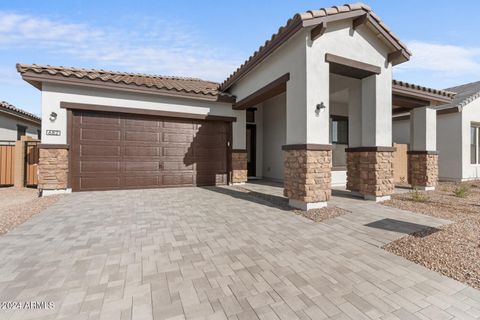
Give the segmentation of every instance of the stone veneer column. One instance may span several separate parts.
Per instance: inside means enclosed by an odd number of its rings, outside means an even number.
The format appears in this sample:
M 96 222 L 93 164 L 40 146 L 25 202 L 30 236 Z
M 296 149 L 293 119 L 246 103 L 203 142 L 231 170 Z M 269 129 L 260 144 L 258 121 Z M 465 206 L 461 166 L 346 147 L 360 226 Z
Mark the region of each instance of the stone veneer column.
M 283 146 L 284 154 L 284 195 L 289 198 L 289 204 L 293 207 L 304 210 L 325 207 L 331 196 L 331 177 L 332 155 L 332 145 L 327 145 L 301 144 L 299 145 L 287 145 Z
M 65 145 L 55 145 L 39 144 L 38 182 L 38 187 L 41 191 L 43 196 L 53 193 L 63 192 L 67 190 L 68 186 L 68 147 Z
M 347 189 L 362 196 L 367 200 L 383 201 L 389 199 L 394 190 L 393 165 L 393 152 L 396 150 L 392 147 L 359 147 L 355 148 L 347 148 Z
M 438 181 L 438 153 L 434 151 L 408 151 L 408 180 L 413 188 L 418 188 L 424 190 L 434 190 L 437 185 Z
M 232 152 L 232 168 L 231 183 L 236 184 L 245 183 L 247 180 L 247 150 L 235 149 Z

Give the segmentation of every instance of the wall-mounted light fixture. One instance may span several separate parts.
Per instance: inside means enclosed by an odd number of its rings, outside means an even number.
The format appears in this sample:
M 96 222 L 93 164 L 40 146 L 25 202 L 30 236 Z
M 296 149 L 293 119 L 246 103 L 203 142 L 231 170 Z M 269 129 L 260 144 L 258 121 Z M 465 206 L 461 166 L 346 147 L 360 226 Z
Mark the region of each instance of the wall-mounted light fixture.
M 52 111 L 49 117 L 49 120 L 53 122 L 57 119 L 57 113 L 53 112 Z
M 326 109 L 326 107 L 322 101 L 321 103 L 316 105 L 315 113 L 318 115 L 320 114 L 318 113 L 325 111 Z

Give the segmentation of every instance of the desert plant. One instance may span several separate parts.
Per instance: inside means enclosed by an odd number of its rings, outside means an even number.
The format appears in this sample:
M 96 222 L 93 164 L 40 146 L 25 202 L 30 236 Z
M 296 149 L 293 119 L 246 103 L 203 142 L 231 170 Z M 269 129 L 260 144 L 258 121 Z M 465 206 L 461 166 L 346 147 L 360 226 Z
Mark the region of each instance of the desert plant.
M 416 187 L 413 187 L 413 189 L 410 193 L 410 199 L 416 202 L 425 202 L 428 200 L 428 196 L 424 193 L 419 191 L 420 190 Z
M 470 185 L 462 184 L 464 185 L 457 185 L 453 191 L 454 195 L 459 198 L 463 198 L 467 197 L 470 191 Z

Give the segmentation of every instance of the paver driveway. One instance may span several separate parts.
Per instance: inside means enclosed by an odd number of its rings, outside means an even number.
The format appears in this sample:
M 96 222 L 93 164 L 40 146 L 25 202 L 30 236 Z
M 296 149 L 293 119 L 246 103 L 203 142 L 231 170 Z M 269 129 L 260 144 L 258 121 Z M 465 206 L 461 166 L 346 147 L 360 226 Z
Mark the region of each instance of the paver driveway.
M 180 188 L 128 191 L 78 193 L 70 195 L 10 233 L 0 237 L 0 301 L 54 301 L 54 308 L 47 310 L 0 310 L 0 319 L 131 319 L 203 318 L 214 319 L 365 319 L 370 318 L 393 319 L 453 319 L 480 318 L 480 292 L 384 251 L 378 246 L 387 239 L 398 237 L 400 233 L 387 230 L 400 218 L 399 230 L 408 227 L 407 221 L 434 225 L 444 222 L 365 202 L 358 207 L 350 200 L 335 199 L 353 212 L 324 223 L 316 223 L 264 203 L 258 203 L 231 188 Z

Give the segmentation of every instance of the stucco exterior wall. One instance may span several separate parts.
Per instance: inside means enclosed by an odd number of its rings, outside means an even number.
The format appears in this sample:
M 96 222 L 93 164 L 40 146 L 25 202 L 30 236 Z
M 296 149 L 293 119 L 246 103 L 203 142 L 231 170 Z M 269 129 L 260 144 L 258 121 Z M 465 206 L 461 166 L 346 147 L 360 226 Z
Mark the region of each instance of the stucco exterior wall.
M 466 149 L 462 145 L 462 117 L 461 113 L 451 113 L 453 114 L 437 115 L 437 147 L 439 154 L 439 180 L 460 180 L 462 177 L 462 162 L 465 161 L 465 156 L 462 155 L 462 149 Z M 469 150 L 468 153 L 467 161 L 469 161 Z
M 233 111 L 231 104 L 196 100 L 164 97 L 154 95 L 130 93 L 112 90 L 101 89 L 82 87 L 76 87 L 56 84 L 44 83 L 42 93 L 42 117 L 44 120 L 42 128 L 42 142 L 49 144 L 67 144 L 66 133 L 67 122 L 65 109 L 60 108 L 60 101 L 111 106 L 178 112 L 199 114 L 206 115 L 231 116 L 236 117 L 237 121 L 233 123 L 233 138 L 232 145 L 233 149 L 245 149 L 245 111 Z M 61 136 L 46 136 L 45 131 L 50 129 L 55 130 L 61 130 Z M 54 123 L 49 120 L 49 116 L 52 111 L 57 113 L 58 117 Z
M 306 131 L 304 126 L 299 126 L 298 123 L 304 123 L 306 118 L 305 108 L 306 100 L 306 45 L 307 31 L 300 31 L 286 42 L 265 60 L 257 66 L 228 90 L 237 97 L 237 102 L 287 73 L 290 73 L 290 79 L 287 83 L 286 105 L 290 106 L 287 110 L 287 122 L 286 126 L 287 136 L 286 144 L 305 143 L 306 139 Z
M 282 147 L 286 142 L 286 94 L 284 93 L 265 101 L 262 105 L 263 113 L 263 150 L 256 149 L 258 153 L 263 155 L 263 177 L 275 180 L 283 180 L 284 174 L 284 152 L 282 151 Z
M 40 130 L 40 126 L 37 125 L 31 122 L 25 121 L 12 116 L 6 115 L 0 113 L 0 140 L 9 141 L 17 141 L 17 125 L 21 125 L 26 127 L 26 135 L 36 139 L 38 136 L 37 130 Z
M 392 127 L 392 138 L 394 143 L 405 144 L 410 144 L 410 121 L 409 119 L 405 119 L 403 120 L 393 120 Z
M 462 150 L 462 180 L 480 179 L 480 164 L 470 164 L 470 131 L 471 123 L 474 122 L 478 124 L 480 123 L 480 99 L 476 99 L 464 107 L 461 113 L 461 120 Z
M 329 53 L 381 67 L 381 74 L 361 80 L 361 92 L 357 92 L 357 97 L 353 91 L 353 85 L 350 97 L 357 101 L 361 99 L 362 107 L 349 106 L 349 116 L 352 124 L 349 128 L 351 133 L 357 139 L 350 139 L 350 147 L 365 146 L 392 146 L 391 135 L 392 126 L 391 119 L 391 111 L 392 99 L 391 95 L 392 67 L 390 63 L 385 63 L 387 56 L 391 49 L 386 47 L 384 42 L 377 38 L 369 28 L 363 25 L 353 32 L 351 28 L 351 21 L 346 20 L 329 24 L 326 33 L 313 42 L 309 40 L 307 46 L 308 75 L 316 69 L 309 67 L 313 64 L 318 64 L 324 61 L 325 53 Z M 309 81 L 309 89 L 316 90 L 325 87 L 319 78 L 318 81 Z M 313 77 L 308 77 L 309 80 L 316 79 Z M 366 126 L 361 123 L 369 123 Z

